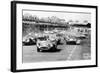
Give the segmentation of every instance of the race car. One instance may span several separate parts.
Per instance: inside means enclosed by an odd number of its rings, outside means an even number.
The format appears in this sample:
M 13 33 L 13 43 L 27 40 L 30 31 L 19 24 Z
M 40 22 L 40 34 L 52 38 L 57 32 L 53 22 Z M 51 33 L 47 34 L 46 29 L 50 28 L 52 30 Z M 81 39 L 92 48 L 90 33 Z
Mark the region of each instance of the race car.
M 27 38 L 22 42 L 24 46 L 33 45 L 37 44 L 36 43 L 36 39 L 31 37 L 29 38 Z
M 38 53 L 39 52 L 40 52 L 44 50 L 53 50 L 53 51 L 57 49 L 57 47 L 56 43 L 55 43 L 52 41 L 44 37 L 41 37 L 37 39 L 37 43 L 36 44 Z
M 69 37 L 65 38 L 66 42 L 66 44 L 73 44 L 71 45 L 76 44 L 77 44 L 77 45 L 81 43 L 81 40 L 74 37 L 68 36 Z
M 61 44 L 61 37 L 60 39 L 57 35 L 53 34 L 51 35 L 49 35 L 49 38 L 53 43 L 54 41 L 57 45 Z

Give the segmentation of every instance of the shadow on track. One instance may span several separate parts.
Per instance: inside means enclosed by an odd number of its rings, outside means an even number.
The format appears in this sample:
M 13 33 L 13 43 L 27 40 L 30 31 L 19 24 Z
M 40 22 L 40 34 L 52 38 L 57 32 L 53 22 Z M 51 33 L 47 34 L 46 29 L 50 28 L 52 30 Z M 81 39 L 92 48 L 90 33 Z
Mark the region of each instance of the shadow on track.
M 58 49 L 50 50 L 52 49 L 48 50 L 45 50 L 41 52 L 46 53 L 48 52 L 51 53 L 59 52 L 63 49 Z

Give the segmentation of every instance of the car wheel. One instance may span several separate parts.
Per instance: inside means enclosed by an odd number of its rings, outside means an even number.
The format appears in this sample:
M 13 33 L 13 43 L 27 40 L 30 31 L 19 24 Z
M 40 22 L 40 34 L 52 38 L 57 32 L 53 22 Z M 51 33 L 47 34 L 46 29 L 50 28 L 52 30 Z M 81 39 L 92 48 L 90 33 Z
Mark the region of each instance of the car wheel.
M 60 40 L 58 40 L 57 43 L 58 46 L 60 44 Z
M 37 46 L 37 52 L 41 52 L 43 50 L 40 50 Z
M 53 45 L 52 50 L 53 51 L 57 50 L 57 46 L 55 45 Z

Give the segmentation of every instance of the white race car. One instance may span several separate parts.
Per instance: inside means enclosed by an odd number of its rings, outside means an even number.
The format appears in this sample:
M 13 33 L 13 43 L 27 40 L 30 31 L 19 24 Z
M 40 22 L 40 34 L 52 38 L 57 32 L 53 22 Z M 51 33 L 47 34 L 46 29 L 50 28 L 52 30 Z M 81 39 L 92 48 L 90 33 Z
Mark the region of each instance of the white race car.
M 37 40 L 37 45 L 36 43 L 37 49 L 38 52 L 45 50 L 56 50 L 57 46 L 55 43 L 48 39 L 44 37 L 39 37 Z

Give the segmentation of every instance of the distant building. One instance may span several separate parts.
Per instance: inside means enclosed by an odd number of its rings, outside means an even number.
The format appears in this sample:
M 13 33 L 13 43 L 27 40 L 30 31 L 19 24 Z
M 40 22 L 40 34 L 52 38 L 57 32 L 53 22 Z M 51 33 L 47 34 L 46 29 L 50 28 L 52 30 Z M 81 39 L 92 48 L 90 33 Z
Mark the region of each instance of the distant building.
M 54 29 L 61 30 L 66 30 L 68 27 L 68 25 L 64 24 L 59 24 L 55 23 L 57 24 L 49 23 L 45 23 L 37 22 L 39 23 L 27 21 L 23 21 L 23 25 L 31 25 L 35 27 L 37 27 L 35 28 L 41 31 L 54 30 Z
M 74 32 L 82 34 L 89 34 L 91 31 L 91 24 L 89 23 L 85 25 L 83 24 L 75 24 L 71 25 L 70 29 Z

